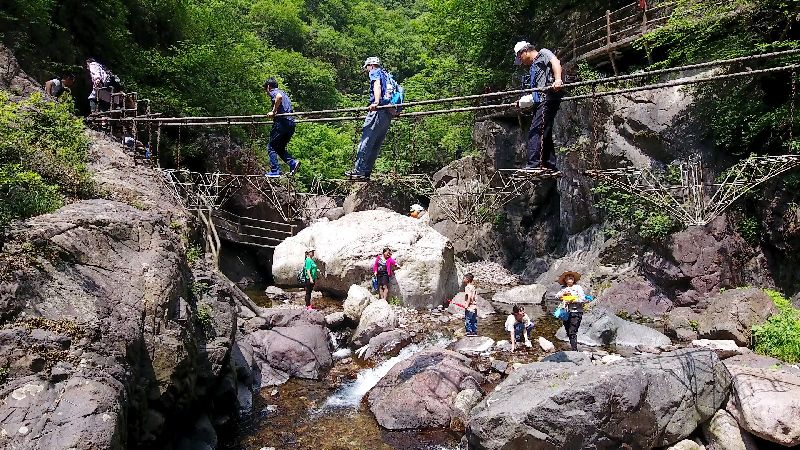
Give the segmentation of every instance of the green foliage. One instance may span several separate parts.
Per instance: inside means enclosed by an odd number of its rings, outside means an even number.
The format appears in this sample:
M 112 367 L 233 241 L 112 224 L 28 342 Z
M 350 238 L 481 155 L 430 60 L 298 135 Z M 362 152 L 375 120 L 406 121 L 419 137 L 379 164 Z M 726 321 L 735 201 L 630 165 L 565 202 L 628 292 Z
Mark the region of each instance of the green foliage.
M 760 242 L 761 228 L 759 220 L 755 217 L 749 216 L 745 216 L 738 221 L 737 226 L 738 231 L 746 241 L 752 245 L 756 245 Z
M 11 220 L 22 219 L 50 212 L 63 205 L 63 200 L 58 191 L 58 187 L 44 182 L 39 174 L 24 170 L 21 165 L 12 164 L 0 166 L 0 227 L 5 227 Z
M 395 296 L 392 296 L 388 301 L 389 304 L 395 306 L 402 306 L 402 301 L 399 297 Z
M 774 357 L 790 363 L 800 362 L 800 309 L 794 308 L 790 302 L 779 292 L 772 290 L 765 290 L 778 308 L 779 312 L 771 316 L 765 323 L 751 327 L 755 343 L 755 351 L 761 354 Z
M 187 263 L 191 266 L 194 266 L 197 261 L 202 257 L 204 253 L 201 247 L 197 245 L 192 245 L 194 246 L 189 247 L 186 254 Z
M 206 335 L 210 333 L 213 329 L 213 325 L 212 310 L 209 304 L 202 303 L 198 305 L 196 312 L 196 318 L 201 326 L 203 331 Z
M 205 282 L 201 281 L 198 282 L 192 281 L 189 284 L 189 288 L 195 299 L 197 300 L 201 299 L 204 294 L 210 291 L 211 286 Z
M 8 378 L 9 374 L 9 370 L 8 367 L 4 367 L 0 368 L 0 385 L 3 385 Z
M 599 200 L 595 203 L 605 215 L 613 230 L 626 230 L 648 240 L 662 240 L 679 229 L 679 224 L 670 216 L 654 205 L 641 198 L 618 190 L 604 183 L 599 183 L 592 191 Z
M 12 102 L 7 92 L 0 92 L 0 193 L 0 226 L 4 226 L 11 220 L 30 217 L 52 211 L 63 205 L 65 198 L 83 198 L 93 195 L 95 190 L 94 184 L 85 165 L 88 143 L 81 121 L 73 116 L 66 103 L 46 101 L 38 94 L 19 102 Z
M 653 53 L 666 56 L 652 68 L 672 66 L 716 59 L 732 58 L 767 51 L 799 47 L 800 42 L 792 38 L 791 29 L 797 26 L 797 6 L 782 0 L 740 0 L 714 3 L 679 0 L 673 13 L 664 26 L 648 33 L 635 44 Z M 798 128 L 798 116 L 791 124 L 789 111 L 791 102 L 799 100 L 790 96 L 790 80 L 787 74 L 777 74 L 727 80 L 696 87 L 695 107 L 698 121 L 707 125 L 710 136 L 721 150 L 736 155 L 758 154 L 786 152 L 790 127 Z M 790 61 L 789 57 L 745 64 L 749 68 L 758 68 L 766 64 L 773 65 L 784 64 Z M 731 69 L 741 70 L 742 66 Z

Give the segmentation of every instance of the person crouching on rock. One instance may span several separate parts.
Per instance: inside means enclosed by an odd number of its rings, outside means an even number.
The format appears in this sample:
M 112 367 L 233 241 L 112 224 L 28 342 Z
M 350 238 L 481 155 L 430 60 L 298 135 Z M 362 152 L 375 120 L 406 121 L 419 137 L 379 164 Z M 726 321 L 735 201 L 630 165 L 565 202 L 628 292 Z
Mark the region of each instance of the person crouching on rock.
M 512 314 L 508 316 L 505 325 L 505 329 L 510 333 L 511 351 L 515 351 L 517 342 L 524 341 L 524 344 L 528 347 L 532 346 L 529 335 L 533 328 L 533 323 L 527 315 L 523 307 L 517 304 L 514 304 L 512 310 Z
M 477 294 L 477 290 L 474 281 L 474 276 L 472 273 L 468 273 L 464 276 L 465 290 L 465 330 L 467 336 L 477 336 L 477 321 L 478 317 L 477 302 L 476 298 Z
M 304 270 L 306 274 L 305 293 L 305 304 L 307 310 L 313 310 L 311 303 L 311 295 L 315 285 L 318 275 L 318 269 L 314 259 L 315 250 L 312 247 L 305 251 L 305 257 Z
M 583 308 L 586 301 L 586 296 L 583 288 L 577 284 L 581 275 L 573 271 L 566 271 L 560 276 L 558 282 L 564 287 L 555 295 L 562 300 L 562 306 L 568 310 L 569 314 L 569 318 L 563 322 L 572 350 L 577 352 L 577 334 L 581 323 L 583 312 Z
M 390 277 L 392 277 L 395 269 L 400 269 L 400 267 L 392 257 L 391 258 L 392 252 L 389 247 L 383 249 L 382 253 L 376 256 L 373 266 L 373 274 L 377 277 L 379 288 L 379 295 L 381 299 L 386 300 L 388 299 Z

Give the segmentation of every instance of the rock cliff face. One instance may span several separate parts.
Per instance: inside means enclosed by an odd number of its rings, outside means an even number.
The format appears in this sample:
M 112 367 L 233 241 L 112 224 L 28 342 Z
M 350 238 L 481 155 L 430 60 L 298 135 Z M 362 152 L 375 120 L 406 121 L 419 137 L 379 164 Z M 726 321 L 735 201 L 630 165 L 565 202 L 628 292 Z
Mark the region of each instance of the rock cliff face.
M 198 262 L 193 268 L 187 264 L 182 233 L 191 233 L 187 213 L 170 203 L 171 195 L 159 181 L 155 170 L 137 165 L 116 144 L 92 132 L 92 167 L 99 185 L 109 198 L 74 202 L 50 214 L 14 224 L 8 231 L 0 258 L 0 366 L 7 370 L 0 392 L 0 446 L 7 448 L 67 449 L 161 447 L 178 434 L 176 430 L 198 418 L 198 406 L 220 388 L 237 319 L 228 282 Z
M 716 175 L 735 161 L 715 151 L 702 125 L 693 118 L 691 89 L 666 88 L 658 90 L 584 102 L 563 103 L 555 124 L 556 157 L 563 176 L 555 181 L 543 181 L 524 191 L 497 214 L 499 220 L 479 226 L 453 224 L 432 207 L 431 214 L 433 227 L 452 240 L 457 257 L 468 260 L 487 258 L 510 267 L 522 275 L 522 281 L 552 287 L 556 275 L 566 269 L 581 271 L 584 275 L 581 284 L 590 285 L 599 302 L 613 309 L 650 316 L 659 316 L 677 306 L 706 307 L 709 297 L 721 289 L 745 285 L 776 286 L 791 296 L 800 291 L 800 280 L 789 262 L 795 261 L 800 247 L 800 211 L 795 207 L 798 196 L 779 181 L 768 183 L 759 208 L 761 225 L 760 242 L 756 245 L 747 242 L 737 231 L 737 213 L 721 216 L 705 227 L 691 227 L 675 233 L 663 242 L 651 242 L 627 233 L 612 235 L 605 232 L 604 218 L 595 206 L 594 181 L 583 174 L 588 169 L 626 166 L 659 167 L 697 154 L 702 157 L 706 168 Z M 440 172 L 444 176 L 523 166 L 528 123 L 524 117 L 509 116 L 478 121 L 472 136 L 483 157 L 456 161 Z

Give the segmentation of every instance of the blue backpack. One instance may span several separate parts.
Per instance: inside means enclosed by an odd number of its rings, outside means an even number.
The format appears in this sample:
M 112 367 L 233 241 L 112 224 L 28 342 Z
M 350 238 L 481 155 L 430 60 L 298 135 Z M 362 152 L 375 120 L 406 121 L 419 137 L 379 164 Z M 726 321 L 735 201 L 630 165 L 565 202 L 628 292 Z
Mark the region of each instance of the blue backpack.
M 402 104 L 404 100 L 404 88 L 398 83 L 394 79 L 391 74 L 384 70 L 383 73 L 386 78 L 386 87 L 382 101 L 383 104 L 395 105 L 395 108 L 388 110 L 394 115 L 398 115 L 402 110 Z

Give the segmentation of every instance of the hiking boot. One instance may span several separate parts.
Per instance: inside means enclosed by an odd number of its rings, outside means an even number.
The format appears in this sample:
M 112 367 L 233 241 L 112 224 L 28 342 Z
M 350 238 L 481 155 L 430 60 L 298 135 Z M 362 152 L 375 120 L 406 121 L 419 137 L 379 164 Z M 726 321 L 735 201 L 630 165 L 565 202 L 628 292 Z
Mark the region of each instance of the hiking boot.
M 282 176 L 280 170 L 272 170 L 264 175 L 267 177 L 274 178 L 276 178 Z
M 295 159 L 295 160 L 290 161 L 289 165 L 290 167 L 290 171 L 289 175 L 294 176 L 297 171 L 300 165 L 300 161 Z

